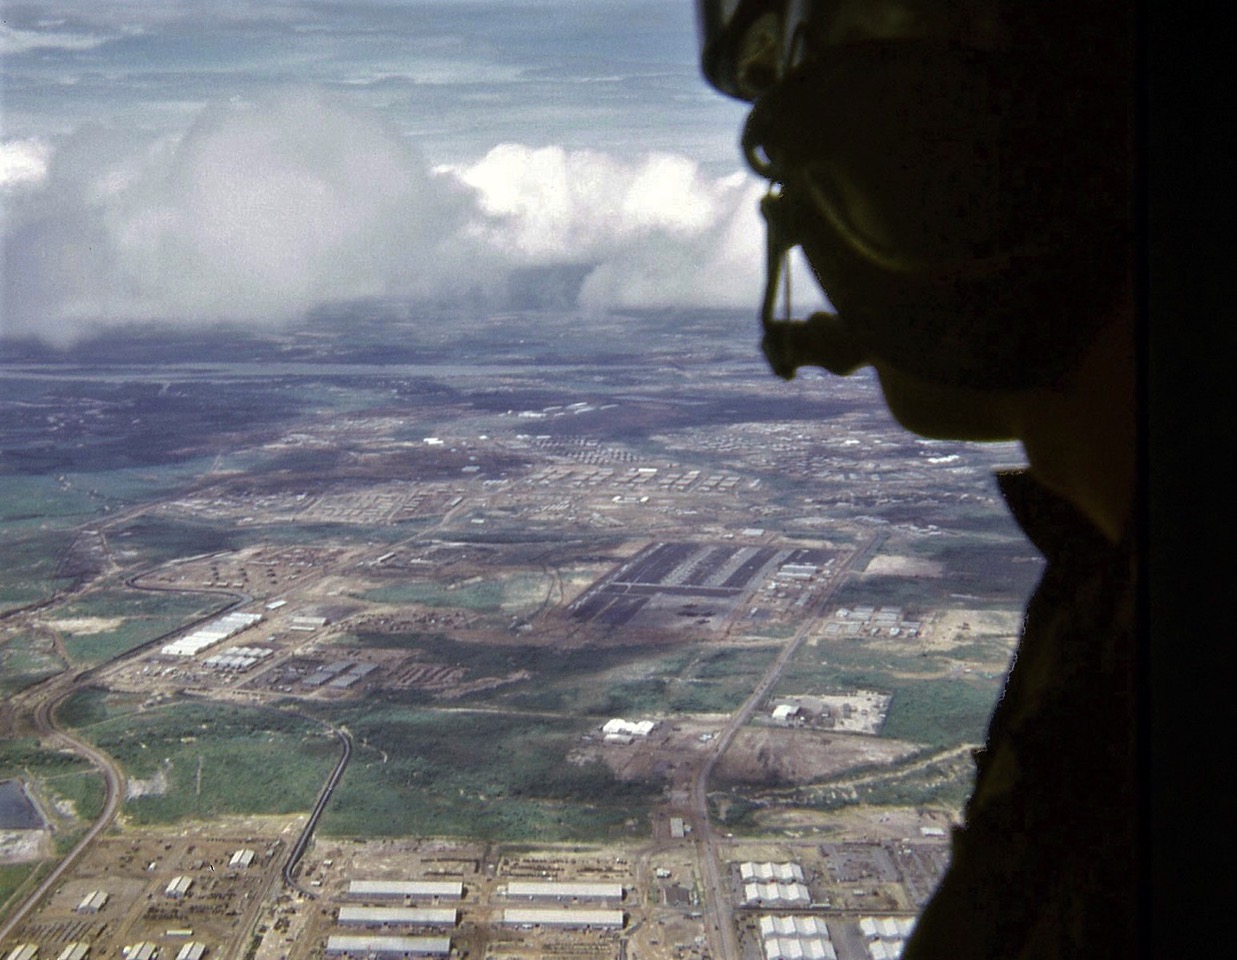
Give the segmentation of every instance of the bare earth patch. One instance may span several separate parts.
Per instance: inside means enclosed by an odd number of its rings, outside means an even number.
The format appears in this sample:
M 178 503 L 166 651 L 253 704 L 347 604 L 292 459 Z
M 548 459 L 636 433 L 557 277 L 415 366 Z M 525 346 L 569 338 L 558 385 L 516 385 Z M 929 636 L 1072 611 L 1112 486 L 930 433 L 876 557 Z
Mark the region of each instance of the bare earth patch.
M 121 627 L 125 621 L 124 617 L 111 618 L 89 617 L 48 620 L 44 622 L 49 627 L 75 635 L 91 635 L 114 631 Z
M 953 647 L 988 641 L 994 641 L 1006 644 L 1011 651 L 1021 630 L 1022 612 L 1015 610 L 946 610 L 935 614 L 931 629 L 924 638 L 926 649 L 947 653 Z
M 165 769 L 160 769 L 153 778 L 145 779 L 131 779 L 126 782 L 126 799 L 132 799 L 144 796 L 159 796 L 165 794 L 168 788 L 168 781 Z
M 739 732 L 715 769 L 716 778 L 723 782 L 758 784 L 801 784 L 832 778 L 861 766 L 890 764 L 915 752 L 919 747 L 903 741 L 876 739 L 870 736 L 810 730 L 749 727 Z
M 877 574 L 933 578 L 941 577 L 945 570 L 945 564 L 920 557 L 877 554 L 869 563 L 865 569 L 865 574 Z
M 50 832 L 43 830 L 0 830 L 0 863 L 21 863 L 41 859 L 50 853 Z

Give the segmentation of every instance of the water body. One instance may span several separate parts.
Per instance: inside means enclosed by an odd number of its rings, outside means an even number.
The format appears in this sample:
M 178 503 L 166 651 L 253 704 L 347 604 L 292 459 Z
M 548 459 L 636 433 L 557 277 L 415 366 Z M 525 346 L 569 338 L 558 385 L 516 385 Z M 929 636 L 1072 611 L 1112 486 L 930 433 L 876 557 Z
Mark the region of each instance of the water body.
M 0 781 L 0 829 L 17 830 L 38 830 L 47 828 L 47 824 L 37 806 L 30 797 L 21 781 L 14 779 Z

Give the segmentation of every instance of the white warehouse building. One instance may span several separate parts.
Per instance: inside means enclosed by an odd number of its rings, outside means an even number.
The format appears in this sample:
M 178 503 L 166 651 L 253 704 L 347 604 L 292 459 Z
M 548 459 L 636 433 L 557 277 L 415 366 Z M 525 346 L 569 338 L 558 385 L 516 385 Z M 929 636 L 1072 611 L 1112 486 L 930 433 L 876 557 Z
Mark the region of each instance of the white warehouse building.
M 753 882 L 743 884 L 744 902 L 771 905 L 792 905 L 805 906 L 811 904 L 811 895 L 807 887 L 801 882 Z
M 508 898 L 551 899 L 559 900 L 568 899 L 622 900 L 624 893 L 623 885 L 615 883 L 591 882 L 517 881 L 510 881 L 507 885 L 506 894 Z
M 503 924 L 507 926 L 531 927 L 537 926 L 582 929 L 586 928 L 599 929 L 622 929 L 624 925 L 624 913 L 620 910 L 542 909 L 504 909 L 503 914 Z
M 354 880 L 349 883 L 348 896 L 355 898 L 372 898 L 376 899 L 397 898 L 456 901 L 463 898 L 463 881 L 434 881 Z
M 338 935 L 328 937 L 326 953 L 333 956 L 345 955 L 360 957 L 380 956 L 385 957 L 444 956 L 450 954 L 450 937 L 357 936 Z
M 740 876 L 745 881 L 779 881 L 783 882 L 804 881 L 805 876 L 800 865 L 792 862 L 782 863 L 756 862 L 748 861 L 740 864 Z
M 339 908 L 338 919 L 339 923 L 345 925 L 355 924 L 370 925 L 398 925 L 455 926 L 458 913 L 454 908 L 433 908 L 387 907 L 345 905 Z
M 205 649 L 221 642 L 262 620 L 262 615 L 255 613 L 232 612 L 162 647 L 160 652 L 167 656 L 191 657 Z

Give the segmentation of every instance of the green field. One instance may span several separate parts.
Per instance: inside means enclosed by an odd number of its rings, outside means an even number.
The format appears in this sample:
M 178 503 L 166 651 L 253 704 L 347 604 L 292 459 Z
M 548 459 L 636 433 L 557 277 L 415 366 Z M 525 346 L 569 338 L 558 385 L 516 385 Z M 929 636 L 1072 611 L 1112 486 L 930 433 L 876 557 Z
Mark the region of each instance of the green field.
M 338 741 L 317 722 L 282 712 L 176 700 L 156 708 L 139 709 L 131 702 L 112 700 L 94 692 L 66 705 L 59 716 L 63 722 L 79 722 L 78 732 L 122 763 L 133 788 L 135 780 L 144 782 L 145 794 L 125 801 L 124 814 L 135 823 L 173 823 L 187 818 L 204 819 L 224 814 L 270 814 L 308 811 L 339 756 Z
M 0 642 L 0 696 L 7 697 L 18 691 L 62 670 L 64 665 L 52 650 L 50 639 L 25 633 L 4 637 Z
M 353 734 L 358 748 L 325 816 L 322 827 L 328 834 L 352 836 L 444 835 L 502 840 L 551 840 L 604 838 L 629 829 L 648 830 L 644 819 L 648 801 L 660 795 L 661 783 L 623 783 L 598 762 L 580 766 L 567 761 L 568 752 L 590 724 L 572 720 L 456 710 L 391 709 L 356 709 L 339 718 Z
M 45 599 L 58 589 L 69 585 L 69 580 L 58 576 L 59 560 L 73 540 L 73 534 L 66 530 L 56 530 L 53 524 L 48 524 L 48 529 L 32 530 L 18 530 L 23 524 L 7 524 L 0 528 L 0 555 L 5 559 L 0 568 L 0 612 Z M 5 478 L 6 486 L 10 478 Z
M 54 618 L 47 621 L 52 628 L 67 621 L 64 642 L 65 650 L 77 665 L 90 666 L 103 662 L 159 637 L 220 608 L 226 602 L 219 597 L 201 593 L 177 593 L 116 588 L 91 592 L 57 607 Z M 108 622 L 122 621 L 107 629 L 68 633 L 73 620 L 92 620 Z
M 432 607 L 461 609 L 478 612 L 491 612 L 524 613 L 536 611 L 545 601 L 553 580 L 548 574 L 526 573 L 514 573 L 506 576 L 494 575 L 457 585 L 427 581 L 399 583 L 370 590 L 362 595 L 364 599 L 374 602 L 396 604 L 419 604 Z

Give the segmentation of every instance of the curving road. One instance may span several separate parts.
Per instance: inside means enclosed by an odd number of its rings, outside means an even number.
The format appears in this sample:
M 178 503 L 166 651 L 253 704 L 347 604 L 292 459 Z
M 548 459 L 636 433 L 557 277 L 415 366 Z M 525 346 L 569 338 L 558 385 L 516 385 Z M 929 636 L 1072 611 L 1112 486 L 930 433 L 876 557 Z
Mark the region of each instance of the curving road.
M 319 821 L 350 761 L 353 750 L 353 742 L 349 733 L 343 728 L 331 727 L 332 731 L 341 743 L 342 751 L 340 759 L 322 789 L 312 812 L 297 841 L 292 848 L 281 873 L 285 884 L 310 898 L 314 898 L 314 894 L 301 888 L 295 881 L 293 874 L 311 839 Z
M 113 823 L 125 793 L 125 780 L 123 772 L 112 758 L 92 745 L 56 728 L 54 721 L 54 711 L 60 704 L 84 685 L 80 680 L 84 675 L 68 678 L 52 689 L 37 703 L 31 712 L 32 722 L 39 736 L 68 747 L 89 760 L 102 774 L 105 784 L 105 799 L 103 809 L 94 823 L 68 854 L 64 856 L 38 886 L 10 915 L 0 928 L 0 943 L 4 940 L 55 885 L 97 837 Z

